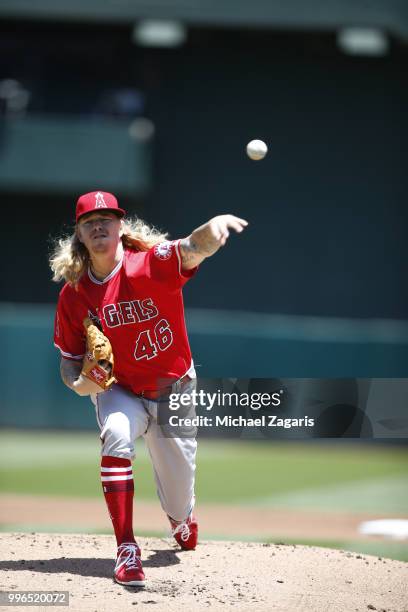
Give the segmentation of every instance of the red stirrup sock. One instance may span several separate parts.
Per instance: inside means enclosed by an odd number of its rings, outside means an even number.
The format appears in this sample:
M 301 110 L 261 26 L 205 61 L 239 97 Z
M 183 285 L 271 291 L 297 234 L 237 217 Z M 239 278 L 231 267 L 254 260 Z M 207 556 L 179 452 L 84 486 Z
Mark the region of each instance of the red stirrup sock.
M 134 486 L 131 461 L 128 459 L 119 458 L 111 456 L 103 456 L 101 462 L 101 478 L 103 490 L 108 509 L 112 522 L 118 546 L 123 543 L 135 542 L 133 531 L 133 502 Z

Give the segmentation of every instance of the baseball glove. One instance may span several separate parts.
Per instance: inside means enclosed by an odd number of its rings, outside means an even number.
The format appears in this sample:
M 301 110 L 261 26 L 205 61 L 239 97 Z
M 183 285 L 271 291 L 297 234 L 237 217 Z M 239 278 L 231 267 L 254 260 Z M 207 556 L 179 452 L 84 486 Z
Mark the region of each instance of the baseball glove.
M 113 375 L 114 359 L 111 345 L 109 340 L 87 316 L 83 322 L 86 332 L 86 353 L 83 362 L 81 374 L 94 382 L 104 390 L 109 389 L 116 381 Z

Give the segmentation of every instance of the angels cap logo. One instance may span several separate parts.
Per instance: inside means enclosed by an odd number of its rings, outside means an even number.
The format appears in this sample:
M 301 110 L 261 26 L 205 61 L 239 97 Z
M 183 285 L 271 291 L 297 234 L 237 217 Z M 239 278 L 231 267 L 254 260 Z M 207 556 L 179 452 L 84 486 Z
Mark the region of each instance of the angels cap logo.
M 107 204 L 105 202 L 103 193 L 99 192 L 98 191 L 95 195 L 95 208 L 107 208 Z
M 154 251 L 155 256 L 160 259 L 162 260 L 166 260 L 170 258 L 172 253 L 172 243 L 167 241 L 165 241 L 155 246 Z

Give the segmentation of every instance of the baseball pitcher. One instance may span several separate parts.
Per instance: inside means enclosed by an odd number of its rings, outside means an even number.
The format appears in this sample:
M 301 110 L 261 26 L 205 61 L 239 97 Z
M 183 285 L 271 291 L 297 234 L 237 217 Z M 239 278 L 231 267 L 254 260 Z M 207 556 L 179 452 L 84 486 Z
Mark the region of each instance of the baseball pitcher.
M 193 512 L 194 505 L 195 463 L 197 444 L 195 438 L 167 438 L 159 435 L 158 411 L 171 393 L 191 393 L 195 387 L 195 371 L 187 336 L 183 307 L 182 288 L 195 274 L 200 263 L 226 243 L 230 229 L 241 233 L 248 222 L 229 214 L 217 216 L 195 230 L 187 238 L 171 241 L 141 220 L 127 219 L 115 196 L 106 192 L 98 191 L 82 195 L 77 201 L 75 231 L 72 236 L 59 240 L 50 261 L 54 282 L 65 281 L 59 297 L 55 319 L 54 341 L 61 354 L 61 378 L 67 386 L 81 396 L 89 396 L 94 405 L 102 443 L 101 458 L 101 478 L 103 491 L 117 541 L 117 557 L 113 576 L 118 583 L 130 586 L 145 586 L 145 577 L 141 562 L 141 551 L 134 537 L 132 519 L 134 485 L 132 471 L 135 439 L 143 435 L 151 458 L 160 502 L 170 522 L 175 539 L 183 549 L 193 550 L 197 544 L 198 524 Z

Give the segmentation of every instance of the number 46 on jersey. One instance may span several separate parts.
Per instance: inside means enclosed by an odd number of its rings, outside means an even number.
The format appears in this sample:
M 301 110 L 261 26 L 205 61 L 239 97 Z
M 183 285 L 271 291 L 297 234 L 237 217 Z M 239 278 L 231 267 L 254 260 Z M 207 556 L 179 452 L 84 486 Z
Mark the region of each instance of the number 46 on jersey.
M 155 357 L 158 353 L 158 351 L 165 351 L 170 347 L 173 341 L 173 335 L 168 322 L 166 319 L 161 319 L 155 326 L 153 330 L 144 330 L 140 332 L 135 344 L 134 356 L 136 360 L 140 360 L 145 359 L 149 360 Z

